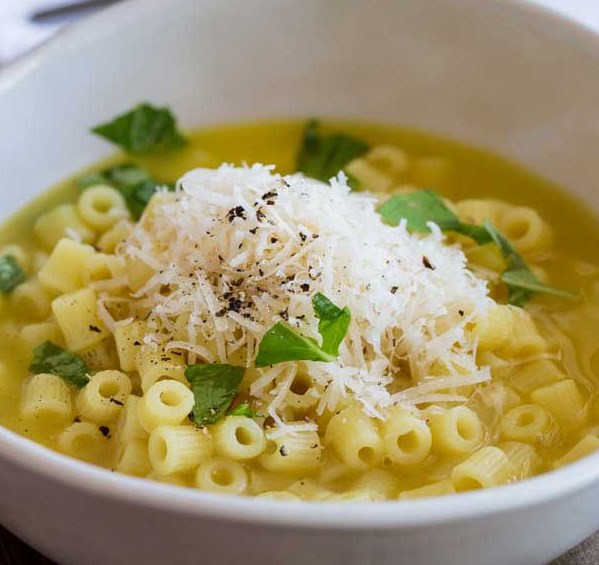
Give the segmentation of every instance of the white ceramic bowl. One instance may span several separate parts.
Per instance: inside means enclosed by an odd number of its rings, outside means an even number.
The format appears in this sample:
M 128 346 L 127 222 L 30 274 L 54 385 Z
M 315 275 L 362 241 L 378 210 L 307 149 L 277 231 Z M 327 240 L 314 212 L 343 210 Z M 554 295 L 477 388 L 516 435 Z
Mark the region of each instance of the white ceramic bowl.
M 0 143 L 1 215 L 6 215 L 54 182 L 103 156 L 108 147 L 87 133 L 88 127 L 142 100 L 171 104 L 187 126 L 282 117 L 332 116 L 375 120 L 427 129 L 495 150 L 566 186 L 593 206 L 599 205 L 596 187 L 599 150 L 599 41 L 594 35 L 558 17 L 521 3 L 504 0 L 277 0 L 151 0 L 125 3 L 72 29 L 0 75 Z M 226 497 L 161 485 L 113 474 L 60 456 L 0 428 L 0 521 L 30 544 L 62 564 L 271 564 L 351 565 L 404 563 L 434 565 L 539 564 L 547 562 L 599 528 L 599 455 L 523 483 L 455 497 L 375 505 L 299 504 Z

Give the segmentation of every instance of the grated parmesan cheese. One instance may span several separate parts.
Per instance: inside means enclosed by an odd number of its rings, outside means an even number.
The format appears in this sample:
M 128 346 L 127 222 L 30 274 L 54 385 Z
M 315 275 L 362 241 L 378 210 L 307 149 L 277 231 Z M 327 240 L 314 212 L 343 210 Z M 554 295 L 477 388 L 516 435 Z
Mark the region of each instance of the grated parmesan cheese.
M 485 282 L 466 269 L 466 259 L 459 247 L 447 245 L 439 228 L 431 223 L 429 235 L 408 233 L 405 223 L 395 228 L 383 224 L 376 210 L 376 199 L 369 194 L 351 192 L 342 173 L 328 184 L 295 175 L 284 177 L 274 173 L 272 166 L 255 165 L 241 168 L 225 165 L 217 169 L 196 169 L 181 177 L 175 193 L 160 193 L 154 198 L 126 241 L 115 252 L 126 261 L 142 262 L 149 273 L 146 282 L 129 296 L 125 317 L 147 319 L 150 332 L 143 341 L 155 347 L 185 351 L 189 361 L 224 362 L 247 365 L 250 381 L 249 394 L 263 401 L 280 434 L 289 429 L 315 429 L 312 422 L 291 423 L 284 418 L 293 381 L 298 373 L 309 373 L 318 413 L 336 410 L 357 399 L 369 415 L 382 418 L 389 407 L 399 404 L 415 410 L 418 404 L 435 401 L 464 402 L 456 387 L 481 383 L 490 379 L 489 369 L 476 365 L 476 344 L 467 328 L 477 316 L 484 315 L 492 304 Z M 353 320 L 336 362 L 293 362 L 257 370 L 252 364 L 262 336 L 274 323 L 283 320 L 307 336 L 319 338 L 310 298 L 319 291 L 341 307 L 349 306 Z M 103 322 L 114 328 L 105 293 L 100 295 Z

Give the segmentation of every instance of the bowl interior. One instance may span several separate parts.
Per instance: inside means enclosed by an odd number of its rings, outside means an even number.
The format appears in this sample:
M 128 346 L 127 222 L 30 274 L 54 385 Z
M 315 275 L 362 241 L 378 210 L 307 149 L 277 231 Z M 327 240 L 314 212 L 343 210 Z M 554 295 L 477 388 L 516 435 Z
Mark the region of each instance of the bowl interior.
M 203 2 L 148 0 L 142 3 L 128 2 L 65 33 L 61 39 L 35 53 L 0 75 L 0 169 L 4 186 L 0 217 L 12 212 L 45 187 L 108 153 L 108 146 L 88 134 L 89 127 L 143 100 L 171 105 L 187 127 L 236 121 L 288 117 L 325 116 L 371 120 L 429 130 L 494 150 L 525 165 L 558 182 L 596 206 L 599 198 L 594 188 L 599 136 L 599 114 L 594 110 L 599 93 L 599 40 L 589 32 L 530 6 L 504 0 L 401 0 L 347 0 L 343 3 L 318 0 L 230 0 L 226 2 Z M 22 466 L 51 462 L 47 472 L 60 472 L 75 484 L 99 485 L 102 480 L 119 496 L 137 497 L 140 490 L 153 491 L 161 504 L 201 499 L 201 493 L 162 494 L 165 487 L 151 487 L 132 479 L 110 476 L 99 470 L 85 472 L 84 465 L 45 455 L 43 448 L 16 447 L 18 441 L 0 429 L 0 439 Z M 546 477 L 532 480 L 527 489 L 508 487 L 515 495 L 501 500 L 492 492 L 464 495 L 463 500 L 484 500 L 487 508 L 525 503 L 548 491 Z M 590 467 L 599 456 L 555 474 L 562 486 L 576 476 L 579 486 L 596 478 L 599 473 Z M 412 515 L 412 519 L 456 516 L 457 509 L 426 501 L 417 504 L 427 512 Z M 295 514 L 315 520 L 338 519 L 345 513 L 324 511 L 316 516 L 308 508 Z M 227 512 L 208 496 L 204 498 L 204 511 Z M 375 509 L 381 521 L 398 516 L 394 509 Z M 254 502 L 238 501 L 237 510 L 245 507 L 255 520 Z M 472 511 L 466 502 L 461 509 L 465 516 Z M 552 496 L 565 492 L 556 486 Z
M 591 33 L 532 6 L 514 2 L 466 0 L 384 0 L 335 2 L 282 0 L 273 5 L 269 0 L 231 0 L 225 3 L 171 0 L 166 9 L 160 0 L 149 0 L 138 6 L 127 3 L 65 33 L 60 40 L 40 50 L 5 73 L 0 81 L 0 167 L 6 188 L 0 211 L 3 215 L 16 209 L 36 192 L 105 154 L 108 146 L 88 134 L 89 127 L 143 100 L 171 105 L 187 127 L 226 122 L 285 117 L 326 116 L 372 120 L 430 130 L 491 149 L 520 162 L 592 201 L 599 134 L 599 115 L 593 110 L 599 97 L 599 42 Z

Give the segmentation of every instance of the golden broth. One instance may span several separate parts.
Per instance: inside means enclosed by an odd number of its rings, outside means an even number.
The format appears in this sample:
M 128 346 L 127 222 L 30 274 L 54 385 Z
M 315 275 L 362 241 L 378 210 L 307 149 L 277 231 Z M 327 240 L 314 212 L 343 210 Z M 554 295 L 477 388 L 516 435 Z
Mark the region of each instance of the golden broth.
M 384 126 L 328 121 L 325 130 L 340 131 L 357 136 L 372 144 L 394 144 L 406 151 L 411 158 L 433 158 L 443 160 L 444 173 L 440 184 L 432 187 L 452 200 L 490 198 L 535 208 L 552 228 L 555 238 L 554 249 L 534 263 L 546 271 L 550 284 L 579 292 L 582 298 L 575 300 L 540 297 L 534 298 L 529 307 L 547 338 L 561 347 L 561 359 L 570 377 L 582 385 L 588 400 L 589 417 L 582 426 L 561 430 L 558 440 L 536 446 L 541 460 L 539 471 L 551 469 L 555 461 L 587 434 L 599 434 L 599 415 L 594 403 L 598 388 L 599 350 L 596 337 L 599 333 L 599 223 L 588 207 L 558 188 L 519 167 L 486 152 L 427 134 Z M 190 136 L 191 142 L 179 153 L 128 160 L 146 168 L 158 179 L 171 182 L 186 171 L 198 167 L 215 167 L 224 162 L 274 163 L 280 173 L 292 172 L 304 125 L 302 121 L 222 127 L 197 131 Z M 0 296 L 2 308 L 0 327 L 0 360 L 5 366 L 0 375 L 0 423 L 19 433 L 52 448 L 57 448 L 56 437 L 62 426 L 22 419 L 19 412 L 21 383 L 27 376 L 31 353 L 19 342 L 18 329 L 33 320 L 14 306 L 9 297 Z M 0 234 L 0 245 L 19 243 L 34 258 L 43 252 L 30 230 L 35 219 L 56 204 L 75 201 L 78 191 L 72 178 L 43 194 L 5 223 Z M 450 457 L 438 457 L 434 462 L 405 469 L 396 478 L 393 494 L 445 478 L 454 460 Z M 113 466 L 114 439 L 107 439 L 104 452 L 95 454 L 92 461 L 109 468 Z M 339 490 L 366 483 L 368 479 L 350 473 L 340 475 L 335 484 Z M 405 184 L 430 185 L 420 173 L 412 171 L 405 179 Z M 484 421 L 486 411 L 491 419 L 493 408 L 473 400 Z M 285 489 L 292 480 L 304 478 L 300 475 L 279 479 L 277 488 Z M 497 422 L 488 422 L 491 436 L 497 435 Z M 258 469 L 257 464 L 248 463 L 249 468 Z M 529 401 L 524 393 L 520 403 Z

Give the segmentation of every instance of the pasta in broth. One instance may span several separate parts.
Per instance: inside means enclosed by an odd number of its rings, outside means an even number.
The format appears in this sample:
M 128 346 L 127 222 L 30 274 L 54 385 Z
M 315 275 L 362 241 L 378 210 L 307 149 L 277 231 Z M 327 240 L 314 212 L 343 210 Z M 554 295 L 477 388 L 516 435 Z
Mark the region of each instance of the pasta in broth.
M 55 450 L 120 472 L 180 486 L 281 500 L 374 501 L 438 496 L 513 482 L 575 461 L 599 448 L 596 332 L 599 328 L 597 223 L 577 202 L 507 163 L 483 153 L 418 133 L 354 124 L 283 123 L 215 129 L 183 138 L 170 111 L 144 104 L 93 131 L 125 149 L 128 161 L 108 164 L 42 196 L 4 226 L 0 255 L 0 417 L 4 425 Z M 279 171 L 298 174 L 279 176 L 270 167 L 221 165 L 239 161 L 274 163 Z M 142 117 L 152 127 L 134 129 L 132 124 Z

